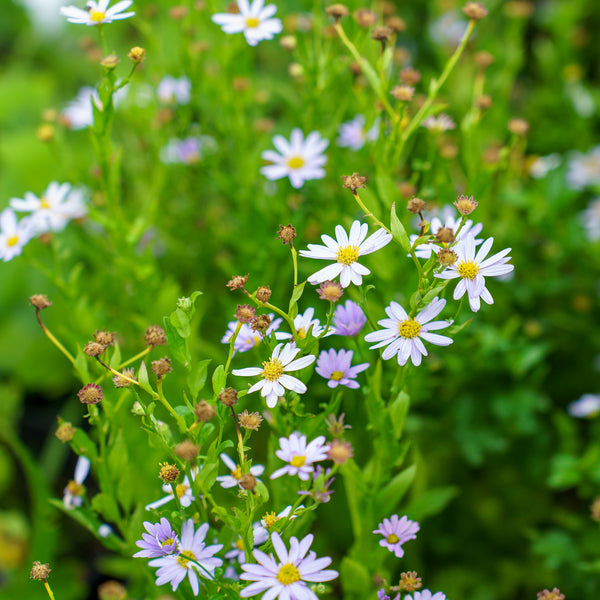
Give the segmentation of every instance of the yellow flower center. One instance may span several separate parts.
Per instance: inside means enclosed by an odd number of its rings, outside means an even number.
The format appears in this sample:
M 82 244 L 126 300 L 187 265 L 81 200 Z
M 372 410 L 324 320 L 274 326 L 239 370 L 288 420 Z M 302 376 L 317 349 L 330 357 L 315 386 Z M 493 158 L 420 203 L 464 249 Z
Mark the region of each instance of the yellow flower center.
M 177 561 L 182 567 L 187 568 L 188 568 L 188 562 L 191 560 L 196 560 L 196 558 L 192 551 L 188 550 L 182 550 L 177 559 Z
M 241 466 L 236 466 L 236 469 L 232 470 L 231 472 L 231 476 L 237 480 L 240 480 L 242 476 Z
M 189 485 L 185 484 L 186 483 L 182 483 L 176 486 L 176 490 L 177 498 L 181 498 L 187 491 L 189 489 Z
M 235 543 L 236 548 L 241 551 L 243 551 L 244 550 L 243 541 L 241 538 L 238 538 L 238 539 Z
M 269 381 L 275 381 L 280 378 L 284 371 L 283 365 L 281 363 L 277 358 L 273 358 L 269 361 L 263 362 L 263 369 L 262 374 L 263 378 Z
M 399 323 L 398 328 L 400 336 L 407 339 L 411 339 L 418 336 L 421 329 L 421 324 L 413 319 L 410 318 Z
M 395 544 L 399 541 L 399 537 L 396 535 L 392 533 L 387 536 L 386 541 L 391 544 Z
M 353 246 L 344 246 L 339 248 L 336 253 L 336 258 L 337 262 L 342 264 L 349 265 L 357 261 L 359 256 L 359 247 L 351 245 Z
M 304 166 L 305 165 L 305 161 L 302 157 L 298 156 L 294 156 L 290 158 L 289 158 L 287 162 L 287 165 L 292 169 L 298 169 Z
M 473 280 L 479 271 L 479 265 L 471 261 L 465 261 L 467 262 L 462 262 L 457 266 L 457 270 L 461 277 L 468 279 Z
M 99 23 L 103 21 L 107 15 L 103 12 L 99 11 L 91 10 L 89 14 L 90 20 Z
M 67 489 L 72 495 L 77 496 L 82 496 L 85 490 L 85 487 L 81 484 L 73 480 L 70 480 L 67 486 Z
M 259 18 L 253 17 L 247 17 L 245 21 L 246 27 L 251 28 L 255 28 L 259 26 L 260 22 Z
M 274 512 L 269 512 L 271 513 L 267 513 L 263 516 L 263 520 L 266 528 L 269 529 L 275 525 L 275 524 L 278 520 L 278 518 Z
M 19 238 L 17 235 L 14 235 L 9 237 L 8 238 L 6 242 L 6 243 L 8 247 L 12 247 L 18 244 Z
M 48 209 L 52 207 L 46 197 L 42 197 L 40 200 L 40 208 L 43 209 Z
M 340 371 L 335 371 L 331 374 L 330 379 L 332 379 L 338 381 L 342 379 L 344 375 L 344 373 Z
M 175 543 L 175 540 L 172 538 L 168 538 L 162 542 L 162 546 L 164 546 L 171 545 Z
M 294 467 L 300 467 L 304 465 L 306 460 L 306 457 L 302 455 L 297 455 L 291 458 L 290 464 Z
M 298 581 L 302 578 L 297 568 L 292 564 L 285 564 L 280 568 L 276 578 L 280 583 L 284 585 L 288 585 Z
M 307 335 L 307 329 L 304 327 L 302 327 L 297 330 L 297 334 L 299 339 L 305 339 Z

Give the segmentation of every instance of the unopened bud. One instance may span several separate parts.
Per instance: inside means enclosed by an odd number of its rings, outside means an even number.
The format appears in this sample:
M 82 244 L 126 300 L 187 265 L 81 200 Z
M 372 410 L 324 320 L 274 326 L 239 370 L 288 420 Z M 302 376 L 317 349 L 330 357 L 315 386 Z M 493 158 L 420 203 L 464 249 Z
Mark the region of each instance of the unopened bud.
M 128 54 L 129 59 L 134 63 L 138 64 L 144 61 L 146 53 L 145 49 L 141 47 L 136 46 L 131 48 Z
M 152 325 L 146 329 L 144 337 L 146 344 L 152 347 L 156 347 L 160 345 L 166 345 L 167 343 L 166 334 L 163 328 L 157 325 Z
M 256 488 L 257 481 L 256 477 L 251 473 L 245 473 L 240 479 L 239 484 L 242 488 L 246 490 L 252 491 Z
M 55 435 L 60 441 L 64 443 L 69 441 L 73 438 L 76 431 L 76 427 L 75 429 L 70 422 L 61 422 L 56 430 Z
M 156 376 L 159 381 L 168 373 L 172 371 L 171 361 L 167 356 L 162 358 L 151 362 L 151 369 Z
M 473 20 L 479 20 L 484 18 L 488 15 L 488 11 L 482 4 L 475 2 L 467 2 L 462 10 L 465 15 L 469 18 Z
M 184 460 L 191 463 L 195 460 L 198 454 L 200 447 L 192 442 L 191 440 L 185 440 L 175 446 L 174 451 L 177 456 Z
M 291 35 L 287 35 L 280 38 L 279 42 L 281 47 L 286 50 L 291 52 L 295 50 L 297 46 L 297 40 L 295 36 Z
M 514 118 L 509 121 L 508 126 L 509 131 L 514 134 L 520 136 L 524 136 L 528 134 L 529 128 L 529 124 L 526 120 L 519 118 Z
M 401 85 L 399 86 L 394 86 L 390 93 L 395 98 L 400 101 L 407 102 L 412 100 L 414 95 L 415 89 L 414 87 L 407 85 Z
M 49 142 L 54 139 L 55 133 L 55 129 L 53 125 L 49 123 L 44 123 L 39 126 L 37 130 L 36 135 L 39 141 L 45 143 Z
M 103 329 L 103 331 L 97 330 L 94 335 L 94 341 L 106 347 L 114 345 L 115 338 L 115 334 L 107 331 Z

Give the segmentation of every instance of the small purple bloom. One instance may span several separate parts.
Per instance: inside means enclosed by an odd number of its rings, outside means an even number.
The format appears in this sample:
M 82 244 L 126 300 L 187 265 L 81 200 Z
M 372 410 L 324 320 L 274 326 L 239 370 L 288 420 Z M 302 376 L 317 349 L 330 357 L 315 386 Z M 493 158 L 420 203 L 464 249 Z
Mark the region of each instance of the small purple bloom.
M 323 377 L 329 380 L 327 385 L 331 388 L 335 388 L 339 385 L 343 385 L 349 388 L 355 389 L 361 387 L 355 379 L 359 373 L 365 370 L 369 367 L 369 363 L 363 363 L 352 367 L 351 363 L 353 356 L 353 351 L 349 350 L 347 351 L 342 349 L 337 353 L 333 348 L 328 351 L 323 350 L 320 354 L 317 361 L 316 372 Z
M 374 530 L 373 533 L 385 536 L 379 541 L 380 545 L 387 548 L 399 558 L 403 557 L 404 551 L 401 545 L 412 539 L 416 539 L 416 534 L 419 530 L 419 523 L 410 520 L 405 516 L 399 519 L 397 514 L 393 514 L 390 519 L 384 518 L 383 522 L 378 525 L 378 529 Z
M 446 600 L 446 595 L 441 592 L 432 593 L 430 590 L 426 589 L 421 591 L 416 591 L 413 596 L 406 596 L 404 600 Z
M 324 470 L 319 464 L 313 472 L 313 482 L 312 489 L 308 491 L 299 491 L 298 494 L 301 495 L 309 496 L 317 502 L 325 503 L 329 502 L 334 491 L 329 489 L 329 488 L 335 479 L 334 477 L 328 478 L 331 471 L 330 467 Z
M 366 322 L 366 316 L 358 304 L 348 299 L 344 305 L 338 305 L 333 316 L 333 323 L 335 327 L 335 331 L 337 335 L 352 337 L 358 335 Z
M 163 517 L 159 523 L 154 524 L 147 521 L 143 523 L 147 533 L 142 534 L 142 540 L 136 541 L 136 545 L 143 549 L 132 556 L 136 557 L 141 557 L 154 558 L 169 555 L 176 551 L 178 544 L 178 540 L 177 536 L 168 520 Z

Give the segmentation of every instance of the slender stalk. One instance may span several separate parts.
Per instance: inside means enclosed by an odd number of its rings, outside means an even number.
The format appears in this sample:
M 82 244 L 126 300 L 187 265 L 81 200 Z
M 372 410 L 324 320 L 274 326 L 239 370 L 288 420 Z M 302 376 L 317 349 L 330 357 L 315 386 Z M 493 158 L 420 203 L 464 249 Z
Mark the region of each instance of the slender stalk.
M 40 326 L 45 334 L 48 338 L 68 359 L 75 367 L 75 359 L 68 351 L 47 328 L 42 321 L 40 315 L 40 309 L 36 307 L 36 317 Z
M 171 415 L 179 425 L 181 421 L 181 417 L 175 411 L 165 397 L 162 388 L 162 378 L 157 379 L 157 388 L 158 394 L 157 396 L 160 402 Z
M 294 288 L 297 286 L 298 282 L 298 271 L 297 256 L 297 252 L 293 246 L 293 244 L 290 240 L 290 247 L 292 258 L 293 263 L 294 281 L 293 279 L 294 284 Z
M 43 584 L 50 599 L 51 600 L 55 600 L 55 597 L 47 581 L 48 580 L 43 580 Z
M 148 354 L 152 349 L 151 345 L 142 351 L 137 354 L 133 357 L 124 362 L 122 362 L 117 368 L 121 369 L 125 367 L 135 361 L 142 358 Z
M 129 382 L 138 386 L 141 384 L 135 379 L 133 379 L 124 374 L 117 371 L 103 362 L 97 355 L 96 360 L 104 367 L 112 373 L 120 378 L 124 379 Z M 158 394 L 156 397 L 158 398 Z

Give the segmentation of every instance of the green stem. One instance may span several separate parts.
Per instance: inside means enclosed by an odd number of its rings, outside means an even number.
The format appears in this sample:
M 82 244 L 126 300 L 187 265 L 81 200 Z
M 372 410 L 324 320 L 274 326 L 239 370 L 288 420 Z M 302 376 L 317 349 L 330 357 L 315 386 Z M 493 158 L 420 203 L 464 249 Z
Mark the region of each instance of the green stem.
M 43 580 L 43 583 L 50 600 L 55 600 L 55 597 L 47 581 L 48 580 Z
M 174 410 L 170 404 L 166 399 L 163 392 L 162 387 L 162 378 L 157 379 L 157 392 L 158 392 L 157 396 L 160 402 L 171 415 L 180 426 L 181 418 Z M 185 429 L 185 423 L 184 426 Z
M 292 256 L 293 266 L 294 277 L 293 284 L 294 282 L 294 287 L 295 289 L 298 283 L 298 271 L 297 256 L 297 252 L 293 246 L 293 242 L 290 242 L 290 248 Z
M 68 351 L 57 339 L 47 328 L 42 321 L 40 315 L 40 309 L 36 307 L 36 317 L 40 326 L 44 333 L 53 344 L 66 356 L 73 366 L 75 366 L 75 360 L 71 354 Z
M 142 358 L 148 354 L 152 349 L 152 347 L 147 347 L 142 351 L 138 353 L 138 354 L 124 362 L 119 365 L 118 368 L 121 369 L 141 358 Z

